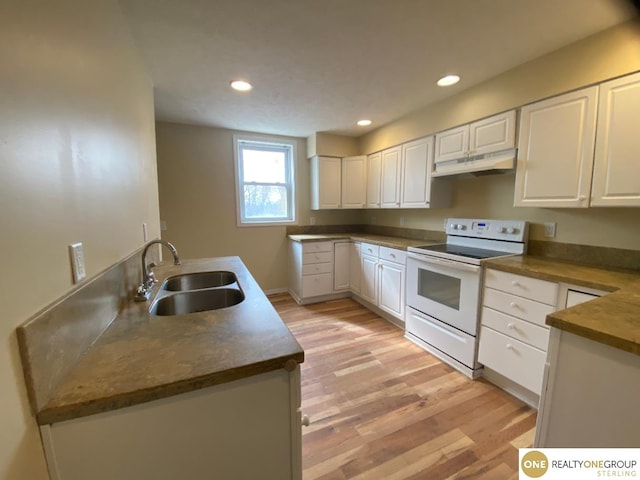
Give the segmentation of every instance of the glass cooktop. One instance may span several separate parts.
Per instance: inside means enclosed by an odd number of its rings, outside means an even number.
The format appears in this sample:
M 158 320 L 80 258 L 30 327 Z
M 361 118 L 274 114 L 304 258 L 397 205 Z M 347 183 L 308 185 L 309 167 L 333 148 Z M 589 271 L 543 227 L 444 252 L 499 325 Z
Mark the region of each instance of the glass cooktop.
M 427 252 L 436 252 L 442 254 L 446 254 L 476 259 L 485 259 L 499 257 L 509 255 L 508 252 L 476 248 L 472 247 L 449 244 L 437 244 L 433 245 L 412 247 L 412 249 L 418 249 Z

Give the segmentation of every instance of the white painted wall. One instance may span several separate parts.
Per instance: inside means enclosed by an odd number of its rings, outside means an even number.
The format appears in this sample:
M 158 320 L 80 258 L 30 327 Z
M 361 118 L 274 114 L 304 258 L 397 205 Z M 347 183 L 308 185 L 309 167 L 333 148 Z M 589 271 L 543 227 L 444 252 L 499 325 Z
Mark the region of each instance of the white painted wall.
M 67 244 L 79 241 L 84 243 L 87 272 L 89 279 L 119 261 L 143 245 L 141 222 L 148 222 L 151 237 L 159 236 L 159 225 L 152 87 L 115 0 L 60 0 L 53 2 L 8 0 L 0 3 L 0 236 L 0 304 L 3 310 L 0 320 L 0 478 L 4 479 L 35 480 L 48 478 L 38 432 L 27 401 L 14 329 L 39 310 L 72 289 Z

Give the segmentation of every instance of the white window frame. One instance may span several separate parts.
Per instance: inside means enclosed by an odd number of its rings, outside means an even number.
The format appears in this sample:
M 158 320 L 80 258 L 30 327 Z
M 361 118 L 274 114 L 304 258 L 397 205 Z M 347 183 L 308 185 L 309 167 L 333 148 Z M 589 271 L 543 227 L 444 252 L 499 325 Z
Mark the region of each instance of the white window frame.
M 297 140 L 280 137 L 264 135 L 245 135 L 238 134 L 233 136 L 234 161 L 235 173 L 237 226 L 241 227 L 260 226 L 288 225 L 297 223 L 297 213 L 296 176 Z M 244 183 L 240 180 L 243 178 L 240 151 L 243 143 L 248 143 L 258 147 L 261 145 L 268 147 L 278 146 L 288 148 L 290 152 L 290 158 L 288 158 L 288 177 L 285 184 L 288 194 L 289 215 L 287 219 L 268 218 L 261 220 L 244 219 Z

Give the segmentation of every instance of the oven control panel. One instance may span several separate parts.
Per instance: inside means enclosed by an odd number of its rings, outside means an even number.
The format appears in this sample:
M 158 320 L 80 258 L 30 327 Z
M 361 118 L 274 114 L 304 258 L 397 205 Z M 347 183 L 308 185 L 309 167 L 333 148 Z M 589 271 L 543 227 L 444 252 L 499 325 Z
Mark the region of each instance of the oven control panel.
M 524 221 L 481 219 L 450 218 L 446 220 L 446 226 L 445 230 L 448 235 L 464 236 L 474 238 L 483 238 L 521 242 L 525 241 L 528 237 L 528 223 Z

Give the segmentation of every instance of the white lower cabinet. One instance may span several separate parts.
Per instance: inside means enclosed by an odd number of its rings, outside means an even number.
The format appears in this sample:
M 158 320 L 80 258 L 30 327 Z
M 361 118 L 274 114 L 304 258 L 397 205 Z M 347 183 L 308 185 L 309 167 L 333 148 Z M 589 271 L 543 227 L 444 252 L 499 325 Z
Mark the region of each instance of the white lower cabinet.
M 292 372 L 278 370 L 215 386 L 126 408 L 42 426 L 41 432 L 51 480 L 174 480 L 180 478 L 193 480 L 219 478 L 227 480 L 266 479 L 301 479 L 301 432 L 299 367 Z
M 402 251 L 385 247 L 381 247 L 379 253 L 379 276 L 378 305 L 380 309 L 400 319 L 404 319 L 405 301 L 406 254 Z
M 555 311 L 557 307 L 559 285 L 555 283 L 491 269 L 485 271 L 485 281 L 478 357 L 478 361 L 485 366 L 483 375 L 532 405 L 536 406 L 542 389 L 549 333 L 549 329 L 545 322 L 546 315 Z
M 289 245 L 289 292 L 297 302 L 301 304 L 318 302 L 326 300 L 335 295 L 349 295 L 349 242 L 325 241 L 301 242 L 290 240 Z
M 361 246 L 361 282 L 360 297 L 377 306 L 378 284 L 378 247 L 373 245 L 363 243 Z M 374 255 L 369 252 L 375 251 Z
M 347 296 L 353 294 L 397 319 L 404 321 L 405 300 L 406 252 L 403 250 L 379 246 L 371 243 L 341 240 L 302 242 L 290 240 L 289 257 L 289 292 L 299 304 L 313 303 Z
M 334 271 L 333 280 L 334 278 L 333 290 L 337 292 L 342 291 L 348 291 L 350 288 L 350 258 L 351 242 L 347 241 L 339 241 L 334 243 L 334 262 L 333 273 Z

